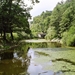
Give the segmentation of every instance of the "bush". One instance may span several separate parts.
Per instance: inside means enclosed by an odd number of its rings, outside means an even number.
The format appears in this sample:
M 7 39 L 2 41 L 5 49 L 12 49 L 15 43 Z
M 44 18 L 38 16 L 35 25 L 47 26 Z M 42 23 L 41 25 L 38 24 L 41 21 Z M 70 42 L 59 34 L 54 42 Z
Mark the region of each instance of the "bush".
M 75 46 L 75 35 L 72 35 L 68 36 L 67 42 L 66 40 L 68 46 Z
M 68 32 L 64 32 L 62 35 L 63 37 L 62 38 L 63 44 L 67 45 L 66 41 L 68 36 Z
M 55 38 L 56 34 L 56 32 L 54 28 L 55 27 L 50 27 L 47 32 L 47 36 L 46 34 L 45 38 L 51 40 L 54 38 Z
M 75 46 L 75 26 L 71 26 L 73 27 L 70 27 L 69 31 L 63 33 L 63 38 L 62 39 L 63 43 L 67 45 L 68 46 Z

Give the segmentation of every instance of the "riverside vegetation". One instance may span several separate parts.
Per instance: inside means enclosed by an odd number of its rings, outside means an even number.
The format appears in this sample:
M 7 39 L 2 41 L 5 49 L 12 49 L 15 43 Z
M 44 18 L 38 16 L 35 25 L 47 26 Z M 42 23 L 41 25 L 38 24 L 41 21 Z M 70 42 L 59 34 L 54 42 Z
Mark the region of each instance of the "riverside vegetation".
M 46 12 L 42 12 L 40 15 L 33 18 L 33 22 L 32 20 L 29 25 L 28 19 L 32 18 L 31 17 L 29 11 L 33 8 L 31 7 L 27 7 L 26 3 L 24 6 L 24 2 L 21 1 L 23 0 L 1 0 L 0 3 L 0 36 L 0 55 L 4 52 L 8 52 L 7 54 L 12 51 L 20 51 L 23 53 L 19 56 L 26 57 L 27 50 L 28 46 L 29 46 L 33 47 L 36 52 L 40 55 L 40 58 L 35 59 L 35 61 L 41 64 L 41 63 L 45 63 L 45 61 L 52 61 L 52 64 L 54 65 L 50 66 L 44 67 L 45 70 L 53 70 L 54 72 L 57 71 L 62 70 L 60 71 L 65 72 L 65 75 L 74 75 L 75 73 L 75 68 L 74 64 L 75 60 L 75 48 L 64 48 L 66 47 L 60 48 L 60 47 L 57 43 L 57 46 L 55 48 L 53 47 L 54 45 L 50 47 L 49 46 L 49 50 L 45 48 L 48 48 L 48 46 L 52 45 L 52 43 L 45 43 L 44 42 L 42 46 L 41 44 L 43 43 L 38 43 L 34 44 L 31 43 L 27 45 L 26 44 L 25 42 L 21 42 L 21 40 L 32 39 L 38 39 L 38 34 L 46 34 L 46 36 L 42 38 L 49 40 L 56 39 L 62 40 L 63 44 L 67 46 L 75 46 L 75 0 L 66 0 L 66 2 L 60 1 L 62 2 L 59 2 L 53 10 L 54 11 L 49 11 L 47 10 Z M 10 69 L 10 65 L 8 63 L 12 63 L 11 62 L 10 60 L 3 60 L 1 61 L 1 59 L 0 57 L 0 66 L 2 66 L 2 69 L 0 67 L 0 74 L 3 74 L 5 69 L 6 72 L 5 66 L 4 66 L 5 64 L 8 68 L 8 64 Z M 22 67 L 18 65 L 19 68 L 24 71 L 24 68 L 26 72 L 27 71 L 27 67 L 26 70 L 24 66 Z M 38 3 L 38 0 L 31 0 L 32 3 L 30 4 Z M 10 72 L 9 73 L 13 71 L 12 69 L 8 71 Z M 18 68 L 17 70 L 17 74 L 19 72 Z M 2 56 L 6 57 L 6 54 Z M 7 62 L 5 63 L 4 61 L 5 61 Z M 3 67 L 2 64 L 4 64 Z M 16 66 L 17 69 L 17 64 Z M 13 66 L 14 67 L 15 69 L 15 66 Z M 15 74 L 14 71 L 13 73 Z M 46 47 L 45 46 L 46 44 Z

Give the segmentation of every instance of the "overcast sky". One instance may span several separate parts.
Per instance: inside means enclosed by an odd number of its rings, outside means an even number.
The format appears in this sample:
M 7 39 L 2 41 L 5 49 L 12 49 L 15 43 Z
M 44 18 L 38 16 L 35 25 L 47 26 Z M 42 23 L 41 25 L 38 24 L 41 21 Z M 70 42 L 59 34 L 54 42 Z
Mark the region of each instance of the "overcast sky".
M 61 0 L 38 0 L 41 2 L 39 3 L 34 5 L 32 10 L 30 12 L 31 16 L 34 17 L 41 14 L 43 11 L 49 10 L 49 11 L 54 9 L 54 8 L 58 2 L 61 2 Z M 64 1 L 66 0 L 62 0 Z

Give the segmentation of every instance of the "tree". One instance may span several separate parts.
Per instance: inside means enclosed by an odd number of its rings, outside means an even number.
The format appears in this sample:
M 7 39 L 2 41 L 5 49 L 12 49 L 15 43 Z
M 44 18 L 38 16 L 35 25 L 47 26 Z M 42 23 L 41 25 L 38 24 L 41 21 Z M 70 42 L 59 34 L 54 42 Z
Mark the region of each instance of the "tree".
M 47 29 L 49 28 L 50 18 L 52 11 L 45 11 L 47 12 L 42 12 L 40 15 L 33 18 L 33 23 L 32 21 L 31 28 L 32 34 L 36 34 L 36 37 L 39 33 L 43 33 L 41 32 L 46 33 L 47 33 Z M 36 32 L 33 32 L 34 31 Z
M 47 35 L 45 37 L 46 39 L 51 40 L 54 38 L 55 38 L 56 34 L 56 32 L 55 28 L 51 26 L 52 27 L 49 27 L 47 31 Z
M 27 7 L 25 3 L 21 0 L 1 0 L 0 3 L 1 4 L 0 7 L 0 31 L 1 35 L 4 34 L 3 37 L 4 40 L 8 40 L 6 38 L 6 33 L 10 33 L 11 35 L 12 41 L 13 39 L 13 33 L 12 35 L 13 31 L 17 31 L 15 30 L 21 31 L 25 31 L 25 33 L 30 33 L 29 24 L 28 19 L 31 17 L 29 11 L 31 8 L 32 7 Z M 34 4 L 36 2 L 38 2 L 38 0 L 32 0 L 30 1 Z
M 57 37 L 56 35 L 56 37 L 60 38 L 61 37 L 60 34 L 60 23 L 63 11 L 62 12 L 63 8 L 62 10 L 63 3 L 58 3 L 57 5 L 52 12 L 52 14 L 50 18 L 50 24 L 48 25 L 55 27 Z
M 71 11 L 72 7 L 71 7 L 67 8 L 67 9 L 63 14 L 62 19 L 60 24 L 61 30 L 61 32 L 63 32 L 67 30 L 71 27 L 71 23 L 73 19 L 72 9 Z
M 69 30 L 69 28 L 73 25 L 71 24 L 75 19 L 74 15 L 75 11 L 75 4 L 74 6 L 75 1 L 73 0 L 67 0 L 64 6 L 65 7 L 65 11 L 63 12 L 62 17 L 60 24 L 61 35 L 64 34 L 62 33 L 66 31 Z
M 75 23 L 73 27 L 72 25 L 68 31 L 63 33 L 63 38 L 62 39 L 64 44 L 66 44 L 68 46 L 75 46 Z

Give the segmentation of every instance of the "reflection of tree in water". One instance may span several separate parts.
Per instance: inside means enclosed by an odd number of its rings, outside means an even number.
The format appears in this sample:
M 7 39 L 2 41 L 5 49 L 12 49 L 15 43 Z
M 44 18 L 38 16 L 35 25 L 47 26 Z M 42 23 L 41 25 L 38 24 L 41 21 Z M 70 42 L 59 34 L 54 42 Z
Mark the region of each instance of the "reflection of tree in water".
M 0 63 L 0 74 L 1 72 L 5 74 L 3 75 L 18 75 L 20 73 L 27 71 L 27 65 L 26 64 L 22 66 L 22 62 L 19 60 L 14 59 L 14 63 L 12 60 L 2 60 Z
M 22 66 L 27 68 L 24 69 L 26 69 L 25 72 L 19 74 L 22 75 L 29 75 L 29 73 L 27 71 L 29 68 L 32 57 L 33 59 L 34 51 L 29 47 L 28 47 L 26 56 L 23 56 L 26 58 L 22 58 Z
M 61 47 L 61 44 L 56 42 L 51 42 L 53 43 L 47 42 L 41 42 L 39 43 L 26 43 L 26 45 L 31 46 L 34 48 L 42 48 L 55 47 Z
M 47 47 L 47 43 L 43 42 L 44 43 L 26 43 L 26 45 L 32 46 L 34 48 L 40 48 Z
M 29 60 L 28 62 L 28 58 L 27 60 L 25 56 L 25 58 L 21 56 L 23 52 L 22 53 L 20 52 L 14 52 L 13 56 L 15 57 L 12 59 L 8 59 L 0 60 L 0 75 L 22 75 L 22 73 L 26 74 L 27 72 L 28 66 L 30 62 Z M 20 55 L 20 53 L 21 53 L 21 54 Z

